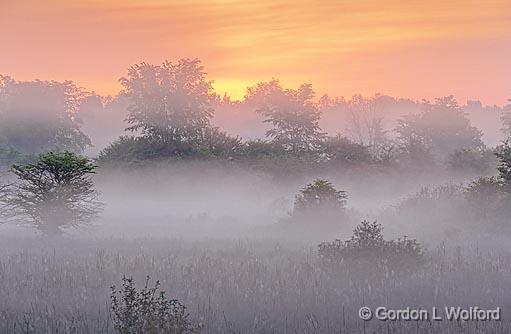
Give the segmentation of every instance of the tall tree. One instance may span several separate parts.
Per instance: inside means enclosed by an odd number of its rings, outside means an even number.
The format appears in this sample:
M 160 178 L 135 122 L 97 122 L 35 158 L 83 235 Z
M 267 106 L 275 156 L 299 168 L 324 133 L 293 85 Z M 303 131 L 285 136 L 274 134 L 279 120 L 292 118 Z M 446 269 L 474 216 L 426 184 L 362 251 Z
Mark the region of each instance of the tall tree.
M 313 102 L 314 92 L 310 84 L 302 84 L 297 90 L 289 89 L 283 89 L 278 80 L 274 79 L 272 81 L 260 83 L 253 87 L 249 87 L 245 99 L 248 103 L 252 103 L 256 105 L 256 112 L 266 117 L 263 122 L 272 124 L 272 128 L 266 132 L 266 137 L 270 138 L 274 143 L 293 153 L 316 150 L 325 138 L 325 134 L 321 130 L 319 123 L 321 113 L 315 103 Z
M 354 95 L 351 99 L 347 101 L 348 121 L 348 129 L 356 139 L 359 144 L 374 147 L 381 145 L 385 142 L 385 131 L 382 124 L 384 119 L 384 113 L 387 107 L 390 103 L 389 98 L 381 95 L 375 95 L 367 98 L 360 95 Z
M 124 88 L 124 93 L 130 100 L 127 121 L 130 125 L 126 130 L 138 132 L 143 136 L 164 143 L 188 141 L 194 140 L 203 131 L 210 126 L 210 120 L 214 114 L 211 104 L 214 95 L 211 81 L 206 81 L 206 74 L 198 59 L 182 59 L 175 63 L 168 61 L 159 66 L 143 63 L 132 66 L 128 71 L 128 76 L 119 80 Z
M 90 138 L 81 131 L 81 125 L 76 113 L 81 102 L 89 94 L 69 81 L 64 82 L 42 81 L 20 82 L 4 76 L 0 76 L 0 146 L 8 147 L 20 152 L 30 154 L 36 154 L 50 150 L 67 150 L 75 152 L 81 152 L 91 144 Z
M 398 134 L 398 138 L 404 148 L 411 148 L 415 149 L 420 148 L 420 151 L 426 152 L 430 152 L 437 158 L 444 159 L 455 150 L 464 149 L 480 150 L 485 148 L 482 139 L 482 132 L 472 125 L 460 106 L 457 103 L 453 96 L 439 98 L 433 103 L 424 100 L 421 105 L 422 109 L 421 113 L 404 116 L 399 122 L 395 130 Z

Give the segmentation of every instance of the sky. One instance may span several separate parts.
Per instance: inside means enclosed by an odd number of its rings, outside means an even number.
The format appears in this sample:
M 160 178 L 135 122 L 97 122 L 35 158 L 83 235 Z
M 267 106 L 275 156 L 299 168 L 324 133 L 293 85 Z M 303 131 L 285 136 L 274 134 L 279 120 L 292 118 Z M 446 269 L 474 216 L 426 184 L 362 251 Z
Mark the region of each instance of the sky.
M 454 94 L 462 103 L 469 99 L 478 99 L 487 104 L 504 104 L 511 95 L 511 0 L 505 0 L 406 0 L 329 0 L 315 1 L 293 0 L 189 0 L 185 1 L 153 0 L 0 0 L 0 72 L 21 80 L 43 79 L 72 80 L 81 86 L 102 94 L 116 94 L 120 89 L 118 79 L 126 74 L 129 66 L 143 61 L 156 64 L 185 57 L 200 58 L 218 94 L 226 93 L 235 99 L 242 98 L 247 86 L 276 77 L 286 86 L 295 87 L 304 82 L 312 83 L 317 93 L 348 97 L 355 93 L 367 95 L 378 93 L 414 99 L 432 98 Z

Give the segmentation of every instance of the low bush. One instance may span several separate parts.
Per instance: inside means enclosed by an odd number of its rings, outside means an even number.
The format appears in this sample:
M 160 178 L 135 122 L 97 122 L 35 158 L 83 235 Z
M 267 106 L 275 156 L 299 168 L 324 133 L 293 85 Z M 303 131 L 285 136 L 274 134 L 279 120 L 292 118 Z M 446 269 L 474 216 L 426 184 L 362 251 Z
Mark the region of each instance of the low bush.
M 312 221 L 324 224 L 339 223 L 346 219 L 346 206 L 348 197 L 345 191 L 337 190 L 329 181 L 322 179 L 317 179 L 305 186 L 296 197 L 291 215 L 291 219 L 295 222 L 308 224 Z
M 111 314 L 116 332 L 120 334 L 136 334 L 140 333 L 163 334 L 179 334 L 196 333 L 197 329 L 188 318 L 185 307 L 176 299 L 168 299 L 163 291 L 159 291 L 159 281 L 156 281 L 155 286 L 149 287 L 150 277 L 147 277 L 144 287 L 139 290 L 135 287 L 133 278 L 122 277 L 122 286 L 119 290 L 113 285 L 111 289 Z
M 324 262 L 331 264 L 336 264 L 345 263 L 348 265 L 361 264 L 371 267 L 368 269 L 385 269 L 395 272 L 400 272 L 415 268 L 424 262 L 424 251 L 421 245 L 414 239 L 409 239 L 406 237 L 394 240 L 385 240 L 382 233 L 383 229 L 382 225 L 375 222 L 362 221 L 353 231 L 353 235 L 349 240 L 343 241 L 338 239 L 332 242 L 324 242 L 319 245 L 319 255 Z

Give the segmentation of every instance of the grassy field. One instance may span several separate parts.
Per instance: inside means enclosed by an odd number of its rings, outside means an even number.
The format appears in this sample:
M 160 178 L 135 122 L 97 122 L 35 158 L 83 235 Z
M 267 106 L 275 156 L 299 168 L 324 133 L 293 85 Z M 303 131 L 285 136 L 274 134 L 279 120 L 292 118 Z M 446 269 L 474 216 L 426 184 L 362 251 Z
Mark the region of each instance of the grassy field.
M 334 266 L 322 262 L 314 245 L 251 240 L 226 240 L 214 239 L 190 242 L 185 240 L 163 239 L 104 239 L 90 240 L 66 238 L 57 242 L 49 239 L 3 237 L 0 245 L 0 333 L 114 333 L 109 311 L 110 286 L 121 283 L 122 275 L 133 276 L 138 285 L 142 285 L 147 275 L 161 282 L 163 290 L 186 305 L 191 318 L 201 329 L 201 333 L 508 333 L 510 327 L 507 313 L 511 308 L 511 254 L 484 254 L 474 249 L 450 250 L 441 247 L 427 252 L 426 261 L 419 269 L 408 272 L 376 270 L 368 263 L 354 267 L 342 264 Z M 360 306 L 413 307 L 475 306 L 502 309 L 502 320 L 486 322 L 440 321 L 361 321 L 358 316 Z

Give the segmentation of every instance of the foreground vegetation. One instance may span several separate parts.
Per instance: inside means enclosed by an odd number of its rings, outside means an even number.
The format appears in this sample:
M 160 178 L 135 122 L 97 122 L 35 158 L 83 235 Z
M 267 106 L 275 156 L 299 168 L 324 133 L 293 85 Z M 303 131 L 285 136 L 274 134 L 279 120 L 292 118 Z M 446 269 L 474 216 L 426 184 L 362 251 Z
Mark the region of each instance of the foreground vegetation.
M 161 283 L 160 289 L 171 299 L 178 299 L 190 314 L 188 319 L 200 328 L 201 333 L 330 333 L 500 333 L 509 328 L 509 318 L 504 315 L 501 322 L 363 322 L 357 317 L 360 306 L 409 306 L 425 307 L 451 305 L 490 307 L 500 306 L 504 310 L 510 310 L 511 254 L 504 252 L 498 256 L 473 249 L 465 255 L 448 248 L 439 248 L 426 252 L 423 264 L 408 273 L 385 272 L 369 265 L 363 266 L 364 271 L 353 271 L 349 265 L 325 263 L 316 252 L 316 248 L 303 245 L 257 241 L 242 241 L 215 240 L 190 243 L 173 239 L 84 241 L 65 239 L 59 244 L 46 244 L 41 240 L 2 239 L 0 246 L 0 333 L 115 333 L 115 322 L 110 315 L 110 285 L 121 286 L 123 276 L 132 276 L 136 289 L 143 289 L 147 274 Z

